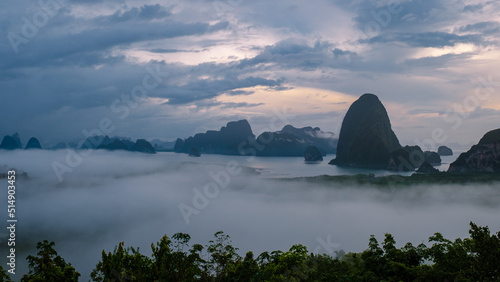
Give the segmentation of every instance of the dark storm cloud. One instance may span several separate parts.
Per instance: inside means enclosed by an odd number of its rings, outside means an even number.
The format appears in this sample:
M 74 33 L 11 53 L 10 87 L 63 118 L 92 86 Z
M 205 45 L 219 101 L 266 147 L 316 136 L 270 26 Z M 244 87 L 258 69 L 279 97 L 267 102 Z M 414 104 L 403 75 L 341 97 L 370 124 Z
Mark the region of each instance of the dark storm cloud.
M 125 11 L 120 10 L 111 15 L 107 16 L 103 16 L 96 18 L 96 21 L 102 24 L 114 23 L 132 20 L 146 20 L 161 19 L 167 17 L 171 15 L 170 9 L 164 7 L 158 4 L 154 5 L 145 5 L 139 8 L 135 7 Z
M 483 34 L 487 35 L 498 34 L 500 31 L 500 23 L 496 21 L 488 21 L 484 22 L 480 22 L 459 27 L 457 30 L 459 32 L 480 32 Z
M 220 109 L 225 109 L 244 108 L 250 108 L 265 105 L 265 103 L 252 103 L 242 102 L 238 103 L 230 102 L 226 102 L 216 101 L 212 99 L 212 100 L 201 101 L 197 103 L 196 104 L 197 107 L 201 109 L 202 108 L 207 108 L 220 107 Z
M 261 86 L 276 87 L 285 82 L 284 79 L 271 80 L 258 77 L 253 77 L 251 76 L 243 79 L 239 79 L 233 76 L 218 80 L 195 80 L 184 86 L 169 86 L 155 93 L 155 97 L 165 98 L 169 99 L 168 104 L 176 105 L 190 103 L 201 100 L 210 99 L 214 98 L 231 90 L 235 89 L 252 87 L 257 86 Z
M 361 60 L 355 52 L 335 48 L 333 44 L 329 42 L 316 41 L 315 45 L 309 45 L 308 43 L 294 40 L 283 40 L 271 46 L 268 46 L 256 56 L 250 59 L 241 60 L 238 65 L 238 68 L 254 67 L 263 66 L 265 69 L 267 64 L 271 63 L 275 66 L 281 69 L 297 69 L 306 71 L 310 71 L 327 67 L 334 68 L 355 67 L 355 64 Z
M 222 105 L 222 109 L 242 108 L 248 108 L 255 107 L 263 105 L 265 105 L 265 103 L 253 103 L 241 102 L 239 103 L 223 103 Z
M 93 52 L 103 52 L 109 50 L 109 48 L 122 46 L 145 41 L 164 39 L 186 36 L 199 35 L 218 31 L 227 28 L 228 22 L 220 22 L 212 25 L 205 23 L 190 23 L 186 24 L 172 21 L 159 22 L 161 23 L 145 22 L 125 22 L 103 28 L 93 28 L 74 34 L 64 34 L 59 36 L 39 37 L 35 37 L 34 42 L 29 42 L 27 46 L 20 46 L 20 52 L 19 56 L 6 56 L 13 51 L 3 48 L 1 51 L 7 59 L 2 61 L 0 66 L 4 68 L 12 68 L 56 65 L 66 64 L 73 65 L 71 55 L 80 55 Z M 108 57 L 103 54 L 102 57 Z
M 407 60 L 404 64 L 409 68 L 427 68 L 431 67 L 438 68 L 443 66 L 448 65 L 459 63 L 465 59 L 469 58 L 475 54 L 469 53 L 464 53 L 462 54 L 447 54 L 439 56 L 429 57 L 423 57 L 423 58 Z
M 484 44 L 483 36 L 478 34 L 464 35 L 463 36 L 451 33 L 443 32 L 427 32 L 423 33 L 391 33 L 374 37 L 367 40 L 361 40 L 362 43 L 376 44 L 395 43 L 402 43 L 412 47 L 430 47 L 439 48 L 449 46 L 454 46 L 460 43 Z
M 443 1 L 386 1 L 385 4 L 370 0 L 362 0 L 348 4 L 344 4 L 345 9 L 356 12 L 357 16 L 353 18 L 359 31 L 365 32 L 367 26 L 371 21 L 381 24 L 381 32 L 388 32 L 403 29 L 413 31 L 431 26 L 437 22 L 447 21 L 454 16 L 450 12 L 450 7 Z
M 241 95 L 250 95 L 254 93 L 254 91 L 248 91 L 238 90 L 234 90 L 232 91 L 228 91 L 226 94 L 234 96 Z
M 476 12 L 482 10 L 484 6 L 483 4 L 478 4 L 474 5 L 466 5 L 463 9 L 464 12 Z

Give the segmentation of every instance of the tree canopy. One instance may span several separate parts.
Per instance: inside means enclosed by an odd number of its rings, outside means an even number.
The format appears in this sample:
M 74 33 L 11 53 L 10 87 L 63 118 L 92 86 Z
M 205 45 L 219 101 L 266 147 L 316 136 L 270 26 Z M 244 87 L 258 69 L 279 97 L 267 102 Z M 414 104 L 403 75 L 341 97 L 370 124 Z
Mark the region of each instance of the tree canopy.
M 423 243 L 417 246 L 407 243 L 398 249 L 394 236 L 386 234 L 381 244 L 373 234 L 369 239 L 367 249 L 360 253 L 350 253 L 338 252 L 338 256 L 310 253 L 305 246 L 298 244 L 294 245 L 287 251 L 265 251 L 255 258 L 253 252 L 249 251 L 242 258 L 238 253 L 238 249 L 232 245 L 230 237 L 221 231 L 214 234 L 214 239 L 204 246 L 190 243 L 191 238 L 189 234 L 177 233 L 171 237 L 163 236 L 159 242 L 151 244 L 152 257 L 141 255 L 138 248 L 126 247 L 122 241 L 110 252 L 102 251 L 101 258 L 91 274 L 92 281 L 500 281 L 500 231 L 492 235 L 489 229 L 470 222 L 470 238 L 450 240 L 437 233 L 430 237 L 428 247 Z M 22 281 L 77 281 L 80 274 L 68 263 L 56 253 L 53 242 L 44 241 L 39 243 L 37 257 L 28 256 L 29 273 L 23 276 Z M 10 278 L 0 266 L 0 277 L 6 282 Z

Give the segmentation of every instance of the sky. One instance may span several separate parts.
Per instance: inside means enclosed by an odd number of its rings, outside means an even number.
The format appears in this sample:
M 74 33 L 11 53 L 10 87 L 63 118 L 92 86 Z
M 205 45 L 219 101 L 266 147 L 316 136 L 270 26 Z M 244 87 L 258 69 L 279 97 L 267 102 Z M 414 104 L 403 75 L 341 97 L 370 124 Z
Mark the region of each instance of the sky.
M 0 102 L 1 135 L 20 133 L 23 143 L 35 135 L 45 147 L 61 141 L 79 141 L 94 133 L 137 138 L 173 140 L 220 127 L 233 120 L 248 119 L 255 134 L 271 129 L 273 121 L 279 118 L 297 127 L 312 126 L 338 134 L 344 116 L 350 104 L 364 93 L 376 93 L 386 107 L 393 127 L 402 144 L 432 147 L 441 144 L 474 144 L 488 131 L 499 127 L 500 101 L 500 78 L 498 73 L 500 22 L 499 1 L 455 0 L 427 1 L 390 1 L 358 0 L 352 1 L 244 0 L 102 1 L 48 0 L 32 1 L 23 0 L 0 2 Z

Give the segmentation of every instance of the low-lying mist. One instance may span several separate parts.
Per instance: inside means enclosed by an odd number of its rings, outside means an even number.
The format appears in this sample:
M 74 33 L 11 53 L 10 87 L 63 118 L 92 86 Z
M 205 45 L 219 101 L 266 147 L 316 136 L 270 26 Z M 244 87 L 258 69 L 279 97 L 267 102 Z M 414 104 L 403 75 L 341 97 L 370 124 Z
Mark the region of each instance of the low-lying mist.
M 388 187 L 342 187 L 333 183 L 316 184 L 299 181 L 263 179 L 252 170 L 236 165 L 239 158 L 227 156 L 218 163 L 204 163 L 202 158 L 177 157 L 171 154 L 146 155 L 137 153 L 94 151 L 69 172 L 63 174 L 63 182 L 59 182 L 52 166 L 54 161 L 64 164 L 68 151 L 24 151 L 0 152 L 0 165 L 6 165 L 28 173 L 29 178 L 17 178 L 17 238 L 17 272 L 15 280 L 28 270 L 25 256 L 36 253 L 36 243 L 43 240 L 56 241 L 55 249 L 82 274 L 82 280 L 88 280 L 91 271 L 100 259 L 102 250 L 111 251 L 122 240 L 126 246 L 140 247 L 142 253 L 150 255 L 150 244 L 158 241 L 165 233 L 170 236 L 178 232 L 189 233 L 192 237 L 191 243 L 207 244 L 215 232 L 222 231 L 231 236 L 233 245 L 239 248 L 241 256 L 251 249 L 257 256 L 261 251 L 287 250 L 294 244 L 305 244 L 310 251 L 332 254 L 336 250 L 359 252 L 367 248 L 369 236 L 373 233 L 381 241 L 384 233 L 392 233 L 400 246 L 409 241 L 415 244 L 423 243 L 436 232 L 440 232 L 447 238 L 468 237 L 469 221 L 488 226 L 496 232 L 500 227 L 500 189 L 495 185 Z M 7 189 L 0 196 L 0 216 L 5 224 L 7 217 Z M 7 247 L 5 226 L 0 234 L 2 255 L 0 260 L 5 270 Z M 1 179 L 3 188 L 7 186 L 7 179 Z

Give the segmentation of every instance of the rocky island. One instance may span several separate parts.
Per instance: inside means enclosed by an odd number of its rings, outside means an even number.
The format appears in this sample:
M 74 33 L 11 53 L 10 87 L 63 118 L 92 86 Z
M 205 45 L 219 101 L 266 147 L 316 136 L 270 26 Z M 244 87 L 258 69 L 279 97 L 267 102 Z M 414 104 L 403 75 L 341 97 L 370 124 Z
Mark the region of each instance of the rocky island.
M 496 129 L 488 132 L 482 137 L 477 145 L 472 146 L 470 150 L 460 155 L 455 162 L 451 163 L 448 172 L 489 172 L 500 172 L 500 129 Z
M 388 169 L 395 158 L 390 155 L 402 148 L 398 139 L 392 129 L 391 125 L 387 112 L 385 108 L 376 95 L 372 94 L 364 94 L 356 101 L 351 105 L 342 123 L 337 149 L 337 157 L 329 163 L 335 165 L 361 168 L 380 169 Z

